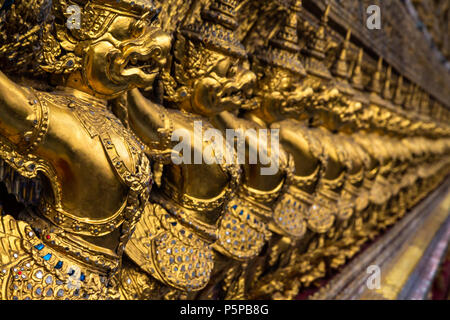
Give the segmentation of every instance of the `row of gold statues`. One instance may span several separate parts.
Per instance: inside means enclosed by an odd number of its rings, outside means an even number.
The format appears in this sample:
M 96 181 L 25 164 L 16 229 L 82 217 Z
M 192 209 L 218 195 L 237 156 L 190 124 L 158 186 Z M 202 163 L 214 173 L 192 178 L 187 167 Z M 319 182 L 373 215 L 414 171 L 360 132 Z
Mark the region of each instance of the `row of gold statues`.
M 443 181 L 449 171 L 450 126 L 417 110 L 431 110 L 431 96 L 414 84 L 406 91 L 399 74 L 396 87 L 391 79 L 395 71 L 380 58 L 371 75 L 364 74 L 364 49 L 360 49 L 355 61 L 349 61 L 350 31 L 340 45 L 331 65 L 328 61 L 328 8 L 317 26 L 306 28 L 300 17 L 302 1 L 294 0 L 285 9 L 286 16 L 257 47 L 247 46 L 238 34 L 240 0 L 182 1 L 163 1 L 161 13 L 151 0 L 38 0 L 9 2 L 0 0 L 0 181 L 20 205 L 18 210 L 2 210 L 0 229 L 0 299 L 290 299 L 333 269 L 340 267 L 360 250 L 361 246 L 394 223 Z M 170 158 L 176 143 L 172 134 L 179 129 L 194 133 L 196 121 L 202 121 L 202 129 L 214 128 L 225 134 L 227 129 L 279 129 L 279 171 L 269 176 L 260 173 L 271 164 L 224 163 L 176 164 Z M 179 16 L 173 33 L 162 29 L 161 18 Z M 67 22 L 75 5 L 80 9 L 81 23 L 70 29 Z M 206 145 L 192 143 L 193 152 L 202 152 Z M 246 138 L 246 149 L 254 148 L 259 142 Z M 264 7 L 267 2 L 254 0 Z

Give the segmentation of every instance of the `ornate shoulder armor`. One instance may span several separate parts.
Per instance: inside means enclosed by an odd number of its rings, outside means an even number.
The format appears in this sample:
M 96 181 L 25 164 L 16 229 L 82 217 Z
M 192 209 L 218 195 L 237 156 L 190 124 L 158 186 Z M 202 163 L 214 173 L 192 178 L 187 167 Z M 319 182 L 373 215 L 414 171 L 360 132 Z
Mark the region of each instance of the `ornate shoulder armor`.
M 55 175 L 53 168 L 45 161 L 32 153 L 42 142 L 47 133 L 49 125 L 49 109 L 46 103 L 42 103 L 38 97 L 38 93 L 33 90 L 29 90 L 34 94 L 29 98 L 29 103 L 33 108 L 35 112 L 35 120 L 33 120 L 33 127 L 26 131 L 18 145 L 14 145 L 0 135 L 0 161 L 4 162 L 0 167 L 3 172 L 0 176 L 2 180 L 6 174 L 5 170 L 8 170 L 8 166 L 23 177 L 29 179 L 37 178 L 38 172 L 42 172 L 50 177 Z M 33 190 L 29 189 L 25 194 L 29 194 L 31 198 L 25 197 L 25 202 L 34 202 L 36 193 L 33 198 L 32 194 Z M 12 174 L 8 176 L 12 179 Z

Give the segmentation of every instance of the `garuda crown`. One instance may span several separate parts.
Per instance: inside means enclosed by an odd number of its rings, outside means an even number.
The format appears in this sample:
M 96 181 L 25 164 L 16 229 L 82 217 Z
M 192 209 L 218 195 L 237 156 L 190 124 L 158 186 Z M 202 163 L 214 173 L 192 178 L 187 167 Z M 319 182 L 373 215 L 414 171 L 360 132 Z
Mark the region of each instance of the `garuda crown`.
M 118 16 L 126 16 L 135 18 L 139 20 L 149 20 L 154 19 L 158 12 L 152 0 L 56 0 L 35 0 L 29 1 L 17 0 L 13 2 L 7 1 L 0 6 L 0 61 L 7 61 L 1 65 L 6 66 L 3 71 L 9 73 L 31 73 L 38 74 L 44 71 L 51 73 L 67 73 L 76 70 L 79 60 L 79 54 L 73 53 L 79 42 L 97 39 L 105 34 L 113 20 Z M 72 28 L 67 27 L 72 22 Z
M 294 73 L 302 76 L 306 76 L 306 72 L 300 60 L 299 56 L 300 52 L 299 41 L 297 32 L 299 15 L 301 8 L 301 0 L 296 0 L 294 4 L 291 7 L 290 15 L 288 17 L 276 34 L 269 41 L 269 45 L 268 49 L 259 49 L 256 55 L 258 59 L 270 65 L 286 69 Z
M 207 9 L 202 11 L 202 22 L 191 24 L 182 28 L 181 33 L 187 37 L 199 41 L 205 45 L 230 55 L 233 55 L 239 57 L 246 57 L 246 51 L 244 47 L 236 37 L 234 32 L 238 25 L 236 18 L 236 12 L 235 10 L 240 1 L 237 0 L 214 0 Z
M 70 19 L 73 14 L 71 11 L 72 5 L 77 5 L 81 8 L 80 17 L 80 23 L 79 27 L 71 28 L 71 33 L 79 40 L 86 40 L 95 39 L 103 35 L 108 28 L 111 22 L 119 15 L 133 17 L 137 19 L 152 19 L 157 15 L 158 11 L 154 5 L 152 0 L 92 0 L 75 0 L 69 1 L 61 0 L 56 2 L 59 7 L 57 11 L 63 14 L 65 20 Z

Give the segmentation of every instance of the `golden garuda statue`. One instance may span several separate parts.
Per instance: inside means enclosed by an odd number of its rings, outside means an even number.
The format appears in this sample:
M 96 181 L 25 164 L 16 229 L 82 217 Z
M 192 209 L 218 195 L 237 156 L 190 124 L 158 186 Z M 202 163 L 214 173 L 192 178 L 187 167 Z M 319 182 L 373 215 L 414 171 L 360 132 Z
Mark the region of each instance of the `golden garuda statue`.
M 445 181 L 450 169 L 449 82 L 441 81 L 411 50 L 408 67 L 382 45 L 395 36 L 389 34 L 375 43 L 343 16 L 355 14 L 352 6 L 338 1 L 259 0 L 0 0 L 0 299 L 291 299 L 324 277 L 342 267 L 367 245 L 405 217 Z M 431 79 L 417 76 L 421 71 Z

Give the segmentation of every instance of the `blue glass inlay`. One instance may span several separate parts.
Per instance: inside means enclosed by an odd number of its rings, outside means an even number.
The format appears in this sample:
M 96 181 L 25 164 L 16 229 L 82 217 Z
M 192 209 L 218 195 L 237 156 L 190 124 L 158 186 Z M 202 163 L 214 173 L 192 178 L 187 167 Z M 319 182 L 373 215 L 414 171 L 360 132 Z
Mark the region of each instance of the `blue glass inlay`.
M 243 215 L 244 211 L 242 209 L 239 213 L 239 215 Z
M 35 246 L 34 247 L 38 250 L 40 251 L 41 250 L 45 247 L 44 246 L 41 242 L 41 244 L 39 244 Z
M 85 276 L 84 273 L 81 273 L 80 278 L 81 281 L 84 281 L 85 280 Z
M 250 215 L 248 214 L 247 216 L 247 220 L 250 220 Z
M 54 268 L 57 269 L 61 269 L 63 264 L 63 262 L 62 261 L 58 261 Z
M 237 205 L 233 205 L 232 208 L 233 209 L 237 209 L 238 206 Z
M 70 271 L 69 269 L 68 275 L 71 276 L 75 273 L 75 270 L 71 269 Z
M 42 257 L 45 261 L 49 261 L 52 256 L 53 255 L 49 253 L 47 254 L 46 255 Z

